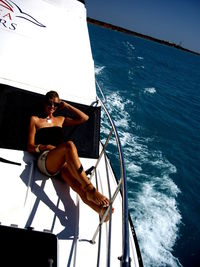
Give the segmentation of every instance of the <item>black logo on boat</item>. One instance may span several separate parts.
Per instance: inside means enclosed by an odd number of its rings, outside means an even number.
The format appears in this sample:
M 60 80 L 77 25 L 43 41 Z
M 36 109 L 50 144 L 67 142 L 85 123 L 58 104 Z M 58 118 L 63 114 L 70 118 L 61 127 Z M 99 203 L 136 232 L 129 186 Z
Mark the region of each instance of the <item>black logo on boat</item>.
M 25 20 L 39 27 L 46 27 L 45 25 L 41 23 L 32 16 L 20 8 L 17 4 L 12 1 L 4 0 L 0 0 L 0 27 L 2 26 L 6 28 L 11 30 L 15 30 L 17 27 L 17 23 L 15 23 L 15 19 L 18 18 Z

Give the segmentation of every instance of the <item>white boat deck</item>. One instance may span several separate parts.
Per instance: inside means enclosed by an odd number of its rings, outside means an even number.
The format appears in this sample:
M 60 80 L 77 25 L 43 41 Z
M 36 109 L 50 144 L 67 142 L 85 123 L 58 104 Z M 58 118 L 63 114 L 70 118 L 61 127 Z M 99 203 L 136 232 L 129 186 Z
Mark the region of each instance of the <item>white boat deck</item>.
M 44 176 L 39 173 L 35 165 L 34 157 L 27 152 L 0 149 L 0 156 L 5 155 L 7 159 L 23 164 L 19 166 L 4 163 L 0 163 L 0 168 L 4 175 L 1 175 L 0 196 L 0 202 L 5 204 L 0 206 L 0 221 L 2 225 L 10 226 L 11 225 L 21 228 L 33 227 L 33 231 L 47 231 L 56 235 L 58 240 L 58 267 L 73 266 L 96 266 L 99 252 L 99 266 L 106 266 L 107 260 L 107 250 L 109 234 L 109 222 L 103 224 L 101 231 L 101 239 L 99 245 L 99 235 L 97 236 L 95 245 L 90 242 L 97 228 L 99 222 L 99 218 L 98 214 L 85 204 L 82 201 L 74 191 L 68 187 L 66 183 L 56 178 L 49 178 Z M 115 210 L 112 217 L 112 236 L 111 240 L 112 254 L 111 252 L 112 261 L 110 266 L 118 266 L 119 262 L 118 257 L 122 256 L 122 236 L 121 232 L 122 226 L 121 196 L 119 195 L 116 199 L 113 206 Z M 107 180 L 105 170 L 105 166 L 101 166 L 105 160 L 102 160 L 99 167 L 97 168 L 98 186 L 99 191 L 109 197 L 106 187 Z M 88 159 L 80 159 L 85 169 L 89 168 L 95 164 L 96 160 Z M 116 188 L 116 183 L 110 167 L 109 168 L 110 183 L 112 195 Z M 130 253 L 136 253 L 133 246 Z M 91 181 L 96 184 L 94 175 Z

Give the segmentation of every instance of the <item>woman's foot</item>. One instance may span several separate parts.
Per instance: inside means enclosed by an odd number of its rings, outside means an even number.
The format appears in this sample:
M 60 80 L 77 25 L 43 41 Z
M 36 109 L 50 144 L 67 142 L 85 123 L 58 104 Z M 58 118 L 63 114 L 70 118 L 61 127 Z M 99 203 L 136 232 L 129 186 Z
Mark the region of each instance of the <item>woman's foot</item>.
M 95 189 L 95 187 L 91 184 L 93 183 L 89 183 L 84 189 L 86 194 L 87 199 L 90 201 L 94 202 L 96 205 L 104 207 L 108 207 L 110 202 L 109 202 L 108 198 L 103 195 Z
M 102 219 L 104 214 L 106 211 L 108 207 L 103 207 L 99 213 L 100 219 Z M 107 215 L 104 221 L 105 222 L 107 222 L 110 218 L 110 210 L 109 210 Z M 114 212 L 114 208 L 112 208 L 112 214 Z

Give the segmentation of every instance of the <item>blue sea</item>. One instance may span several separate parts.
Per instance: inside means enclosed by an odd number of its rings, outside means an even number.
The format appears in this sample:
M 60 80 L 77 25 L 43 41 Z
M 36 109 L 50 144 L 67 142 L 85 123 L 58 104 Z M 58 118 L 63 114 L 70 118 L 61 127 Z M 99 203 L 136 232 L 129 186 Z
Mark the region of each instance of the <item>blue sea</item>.
M 130 35 L 88 24 L 95 67 L 96 78 L 100 85 L 107 100 L 106 104 L 117 127 L 121 142 L 126 166 L 126 174 L 128 182 L 128 194 L 129 208 L 138 239 L 143 261 L 145 267 L 177 266 L 192 267 L 200 266 L 200 56 L 189 53 Z M 101 139 L 105 138 L 104 133 L 109 132 L 106 118 L 102 124 L 103 132 Z M 114 162 L 118 160 L 113 152 L 112 140 L 109 148 L 110 156 Z

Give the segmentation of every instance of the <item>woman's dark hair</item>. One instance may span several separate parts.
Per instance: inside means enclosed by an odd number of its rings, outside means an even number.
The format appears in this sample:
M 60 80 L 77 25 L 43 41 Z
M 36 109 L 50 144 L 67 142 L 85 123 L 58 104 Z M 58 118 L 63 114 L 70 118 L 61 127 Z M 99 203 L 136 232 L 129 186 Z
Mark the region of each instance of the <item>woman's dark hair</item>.
M 47 94 L 45 96 L 45 102 L 47 102 L 47 101 L 52 99 L 56 97 L 60 98 L 59 97 L 59 96 L 57 92 L 55 91 L 51 91 L 47 92 Z

